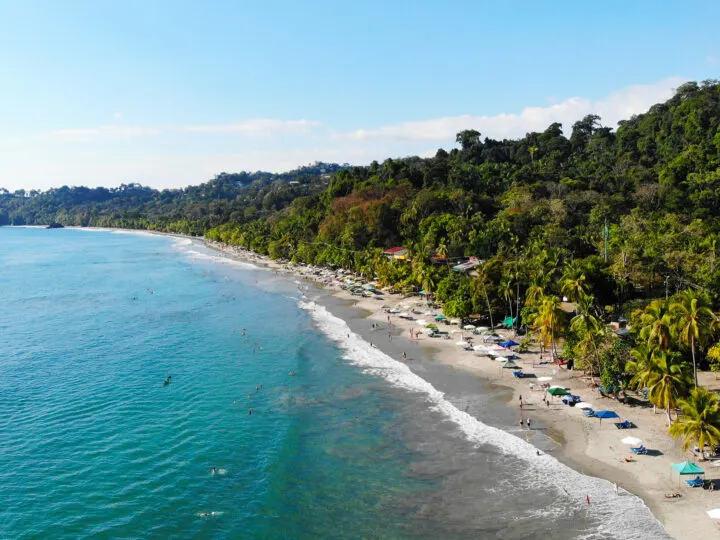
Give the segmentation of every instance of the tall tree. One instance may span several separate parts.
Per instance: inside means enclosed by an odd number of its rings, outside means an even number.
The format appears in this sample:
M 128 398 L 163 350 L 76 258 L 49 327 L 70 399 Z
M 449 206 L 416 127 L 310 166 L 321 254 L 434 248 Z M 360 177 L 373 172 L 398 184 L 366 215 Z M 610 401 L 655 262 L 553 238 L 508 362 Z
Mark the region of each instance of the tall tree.
M 712 332 L 715 320 L 715 316 L 707 305 L 704 298 L 691 290 L 686 290 L 677 297 L 671 304 L 670 310 L 675 318 L 680 342 L 690 347 L 692 356 L 694 384 L 697 388 L 696 346 L 700 343 L 704 343 Z
M 682 447 L 685 451 L 695 443 L 702 451 L 706 445 L 712 447 L 720 443 L 720 407 L 718 395 L 701 386 L 691 390 L 690 395 L 686 398 L 678 401 L 683 416 L 678 417 L 669 429 L 669 434 L 674 438 L 683 438 L 683 443 Z

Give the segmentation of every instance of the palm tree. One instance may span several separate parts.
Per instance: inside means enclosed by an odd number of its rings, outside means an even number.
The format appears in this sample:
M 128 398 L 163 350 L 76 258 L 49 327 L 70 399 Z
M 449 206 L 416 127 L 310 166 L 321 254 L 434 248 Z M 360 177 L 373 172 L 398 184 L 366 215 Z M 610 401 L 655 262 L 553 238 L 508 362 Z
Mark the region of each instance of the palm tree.
M 636 388 L 648 387 L 649 391 L 649 400 L 655 406 L 666 410 L 668 421 L 672 423 L 671 411 L 677 404 L 679 397 L 684 394 L 691 382 L 686 364 L 680 360 L 679 355 L 665 351 L 657 350 L 650 350 L 645 344 L 641 344 L 630 352 L 634 360 L 627 364 L 627 371 L 635 373 L 629 384 Z
M 639 335 L 641 339 L 646 341 L 650 349 L 667 350 L 670 348 L 672 337 L 672 321 L 670 316 L 668 304 L 663 300 L 655 300 L 646 306 L 639 317 L 641 328 Z
M 474 284 L 479 287 L 482 292 L 485 299 L 489 315 L 490 323 L 491 328 L 494 328 L 494 324 L 493 320 L 492 309 L 487 291 L 487 287 L 490 280 L 486 267 L 480 267 L 477 272 L 477 276 L 474 281 Z
M 562 294 L 567 297 L 570 301 L 575 302 L 587 294 L 587 285 L 584 283 L 586 278 L 582 268 L 577 262 L 574 261 L 568 264 L 567 264 L 560 280 L 560 286 Z
M 594 297 L 586 295 L 579 299 L 577 305 L 576 314 L 570 322 L 570 329 L 581 339 L 576 346 L 576 350 L 583 356 L 591 356 L 594 360 L 594 365 L 591 366 L 591 377 L 594 383 L 594 376 L 600 365 L 600 358 L 598 344 L 606 336 L 606 328 L 598 318 L 592 314 Z
M 713 447 L 720 443 L 720 403 L 716 394 L 703 387 L 695 387 L 686 399 L 680 399 L 678 403 L 684 416 L 679 418 L 669 427 L 669 434 L 674 438 L 683 438 L 682 450 L 686 450 L 695 443 L 701 450 L 707 445 Z
M 542 297 L 532 323 L 532 328 L 539 333 L 542 346 L 549 347 L 553 355 L 556 356 L 555 337 L 556 333 L 561 330 L 563 313 L 559 306 L 561 301 L 556 297 L 551 295 Z
M 711 333 L 716 318 L 702 297 L 698 296 L 694 291 L 686 290 L 678 296 L 677 300 L 671 303 L 670 310 L 677 323 L 679 341 L 684 344 L 690 346 L 692 355 L 693 364 L 694 382 L 697 388 L 697 372 L 695 351 L 697 343 L 703 343 Z
M 504 276 L 500 284 L 500 289 L 504 299 L 508 302 L 509 308 L 509 314 L 512 319 L 513 316 L 513 310 L 512 303 L 514 291 L 513 289 L 512 276 Z

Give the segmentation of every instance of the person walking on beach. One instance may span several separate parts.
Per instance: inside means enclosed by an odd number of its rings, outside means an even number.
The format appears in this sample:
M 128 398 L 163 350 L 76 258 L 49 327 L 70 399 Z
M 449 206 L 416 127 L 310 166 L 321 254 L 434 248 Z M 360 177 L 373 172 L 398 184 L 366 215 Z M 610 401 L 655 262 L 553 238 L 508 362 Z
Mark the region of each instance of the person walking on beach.
M 403 352 L 402 355 L 402 360 L 405 361 L 406 361 L 407 357 L 406 352 Z
M 590 500 L 589 495 L 586 495 L 586 500 L 588 505 L 590 505 Z

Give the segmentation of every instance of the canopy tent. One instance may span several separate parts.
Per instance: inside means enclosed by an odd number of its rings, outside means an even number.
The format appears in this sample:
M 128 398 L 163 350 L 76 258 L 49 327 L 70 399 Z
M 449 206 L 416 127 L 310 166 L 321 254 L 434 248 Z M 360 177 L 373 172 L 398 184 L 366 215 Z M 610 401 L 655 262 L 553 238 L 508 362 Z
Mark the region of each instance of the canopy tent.
M 705 474 L 703 469 L 693 463 L 688 461 L 685 461 L 681 463 L 671 464 L 672 468 L 676 470 L 681 475 L 692 475 Z
M 512 340 L 508 340 L 500 344 L 505 347 L 510 347 L 517 346 L 520 344 Z
M 517 321 L 517 317 L 513 317 L 507 316 L 503 319 L 502 323 L 502 327 L 503 326 L 506 328 L 512 328 L 516 321 Z
M 629 436 L 622 439 L 621 441 L 623 444 L 630 445 L 634 447 L 638 447 L 642 444 L 642 440 L 636 437 Z
M 567 395 L 570 393 L 567 389 L 560 387 L 552 387 L 548 389 L 547 388 L 547 393 L 551 394 L 553 396 L 560 396 Z
M 613 411 L 606 410 L 604 411 L 597 411 L 594 416 L 600 419 L 600 427 L 602 424 L 602 420 L 605 419 L 619 418 L 619 415 Z

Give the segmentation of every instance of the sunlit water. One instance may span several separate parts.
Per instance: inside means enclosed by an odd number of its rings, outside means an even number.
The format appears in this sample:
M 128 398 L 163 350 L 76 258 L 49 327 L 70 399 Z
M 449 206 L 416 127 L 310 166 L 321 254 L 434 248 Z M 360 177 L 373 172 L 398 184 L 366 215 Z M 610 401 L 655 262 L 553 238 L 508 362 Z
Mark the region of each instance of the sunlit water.
M 665 534 L 637 497 L 615 497 L 611 484 L 579 475 L 519 438 L 476 420 L 435 388 L 441 383 L 460 392 L 464 384 L 445 374 L 422 378 L 372 347 L 322 306 L 299 298 L 296 284 L 264 270 L 220 259 L 198 243 L 176 238 L 95 231 L 0 228 L 0 538 L 68 537 L 363 538 L 663 538 Z M 485 415 L 493 410 L 486 396 L 477 396 Z M 587 493 L 597 502 L 589 508 L 580 503 Z

